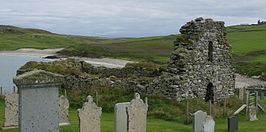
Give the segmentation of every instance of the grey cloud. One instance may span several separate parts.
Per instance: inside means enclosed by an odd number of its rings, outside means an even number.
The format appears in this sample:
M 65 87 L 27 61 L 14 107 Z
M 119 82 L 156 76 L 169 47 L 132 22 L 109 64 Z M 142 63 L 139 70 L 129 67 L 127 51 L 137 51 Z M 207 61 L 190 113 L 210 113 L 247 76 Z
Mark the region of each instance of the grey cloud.
M 178 30 L 185 22 L 200 16 L 207 17 L 211 17 L 217 20 L 221 20 L 225 21 L 227 25 L 253 23 L 260 19 L 266 19 L 265 15 L 266 11 L 265 7 L 266 3 L 261 0 L 209 0 L 192 0 L 190 1 L 184 0 L 107 0 L 10 0 L 6 1 L 2 1 L 0 7 L 0 24 L 4 24 L 20 26 L 24 27 L 41 28 L 54 32 L 68 34 L 99 36 L 112 37 L 134 37 L 160 35 L 164 35 L 178 33 Z

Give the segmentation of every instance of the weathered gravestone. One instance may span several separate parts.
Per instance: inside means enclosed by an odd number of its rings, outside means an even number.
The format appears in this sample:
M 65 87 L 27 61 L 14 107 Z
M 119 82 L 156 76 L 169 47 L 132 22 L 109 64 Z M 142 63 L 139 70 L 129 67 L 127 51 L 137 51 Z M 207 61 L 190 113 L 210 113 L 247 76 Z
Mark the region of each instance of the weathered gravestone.
M 204 121 L 206 120 L 207 114 L 207 113 L 200 110 L 198 111 L 193 114 L 193 132 L 204 132 Z
M 25 73 L 14 78 L 14 83 L 17 85 L 19 93 L 19 132 L 59 132 L 59 128 L 58 99 L 58 87 L 60 87 L 63 77 L 63 76 L 41 70 L 36 70 L 29 72 Z
M 255 106 L 251 106 L 250 109 L 249 115 L 250 121 L 254 121 L 258 120 L 256 114 L 256 107 Z
M 18 104 L 19 98 L 18 100 L 19 94 L 15 93 L 13 93 L 5 96 L 5 120 L 3 129 L 6 129 L 17 128 L 19 123 L 19 111 Z M 64 96 L 62 94 L 59 98 L 59 120 L 60 126 L 69 125 L 68 115 L 69 103 L 68 99 Z
M 229 117 L 228 120 L 228 132 L 233 132 L 237 130 L 238 128 L 238 116 L 237 115 L 235 116 Z
M 127 132 L 128 125 L 127 121 L 128 123 L 128 118 L 127 109 L 130 104 L 130 102 L 126 102 L 122 103 L 117 103 L 115 106 L 115 132 Z
M 84 103 L 82 108 L 80 109 L 78 109 L 79 125 L 79 132 L 100 132 L 100 117 L 102 112 L 102 108 L 97 106 L 93 101 L 93 98 L 90 96 L 87 97 L 87 102 Z
M 69 121 L 68 116 L 69 118 L 68 112 L 69 106 L 69 102 L 67 98 L 68 97 L 63 96 L 62 94 L 59 98 L 59 118 L 60 126 L 67 125 L 69 125 Z
M 142 99 L 140 99 L 140 95 L 137 93 L 136 92 L 134 99 L 130 101 L 132 102 L 117 103 L 115 106 L 115 132 L 146 132 L 146 122 L 148 106 L 147 101 L 144 103 Z
M 204 132 L 214 132 L 215 123 L 212 117 L 211 116 L 207 116 L 204 122 L 203 128 L 204 126 Z
M 134 99 L 132 100 L 131 101 L 127 109 L 128 115 L 128 132 L 146 132 L 147 115 L 148 107 L 147 101 L 145 104 L 138 93 L 136 93 Z
M 19 110 L 18 105 L 18 99 L 19 95 L 16 93 L 12 93 L 5 96 L 5 120 L 3 129 L 16 128 L 18 127 L 18 115 L 19 117 L 18 108 Z

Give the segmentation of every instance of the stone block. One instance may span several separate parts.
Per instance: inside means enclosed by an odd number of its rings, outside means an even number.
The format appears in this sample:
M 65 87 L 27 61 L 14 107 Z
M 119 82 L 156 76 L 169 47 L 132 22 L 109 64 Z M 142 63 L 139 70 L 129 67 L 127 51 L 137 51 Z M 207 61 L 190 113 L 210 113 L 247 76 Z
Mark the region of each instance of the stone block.
M 62 95 L 59 97 L 59 120 L 60 126 L 67 125 L 69 125 L 69 116 L 68 112 L 69 106 L 69 102 L 67 98 L 68 97 L 66 97 Z
M 5 96 L 5 116 L 4 127 L 3 127 L 4 129 L 13 128 L 17 128 L 18 126 L 19 113 L 18 110 L 19 109 L 18 106 L 18 99 L 19 95 L 16 93 L 11 93 L 13 94 L 9 94 Z
M 100 117 L 102 112 L 102 108 L 97 106 L 93 101 L 93 98 L 90 96 L 87 97 L 87 102 L 84 103 L 82 108 L 80 109 L 78 109 L 79 125 L 79 132 L 100 132 Z
M 193 114 L 193 132 L 204 132 L 204 121 L 206 120 L 207 114 L 207 113 L 200 110 L 198 111 Z
M 229 117 L 228 120 L 228 132 L 233 132 L 237 130 L 238 128 L 238 116 L 231 116 L 233 117 Z
M 128 124 L 128 118 L 127 109 L 130 104 L 130 102 L 126 102 L 122 103 L 117 103 L 115 106 L 115 132 L 127 132 Z
M 147 116 L 148 107 L 147 102 L 145 104 L 138 93 L 137 94 L 136 92 L 135 97 L 132 101 L 131 99 L 130 105 L 129 105 L 127 110 L 128 114 L 128 132 L 146 132 Z
M 55 132 L 59 132 L 59 128 L 58 99 L 58 87 L 60 87 L 63 76 L 55 74 L 41 70 L 36 70 L 29 72 L 25 73 L 14 78 L 14 82 L 17 86 L 19 90 L 19 132 L 46 132 L 50 131 Z
M 207 116 L 204 122 L 203 128 L 204 126 L 204 132 L 214 132 L 215 124 L 215 122 L 211 116 Z

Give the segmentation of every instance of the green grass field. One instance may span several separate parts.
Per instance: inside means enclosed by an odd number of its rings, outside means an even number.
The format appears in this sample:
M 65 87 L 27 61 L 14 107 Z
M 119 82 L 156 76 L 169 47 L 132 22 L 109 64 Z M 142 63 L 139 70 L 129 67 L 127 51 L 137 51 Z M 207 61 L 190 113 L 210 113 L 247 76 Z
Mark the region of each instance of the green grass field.
M 148 117 L 147 130 L 147 132 L 191 132 L 192 130 L 192 124 L 185 125 L 181 119 L 177 118 L 177 119 L 172 121 L 168 121 L 160 119 L 153 117 Z M 259 113 L 258 116 L 259 120 L 253 122 L 247 121 L 245 116 L 242 113 L 239 118 L 239 128 L 238 132 L 261 132 L 265 131 L 266 127 L 266 114 Z M 60 127 L 60 131 L 63 132 L 77 132 L 78 130 L 78 120 L 77 113 L 76 109 L 70 108 L 69 114 L 70 124 L 72 125 Z M 101 120 L 101 131 L 104 132 L 113 132 L 114 130 L 114 114 L 112 113 L 102 113 Z M 219 118 L 215 119 L 215 123 L 216 121 L 215 130 L 217 132 L 226 132 L 227 130 L 227 119 L 225 118 Z M 4 103 L 2 99 L 1 98 L 0 105 L 0 124 L 3 124 L 4 118 Z M 5 132 L 16 132 L 19 130 L 17 129 L 11 129 L 9 130 L 0 130 L 0 131 Z M 262 103 L 262 104 L 266 104 L 266 100 L 265 99 Z
M 173 42 L 177 37 L 179 35 L 159 36 L 136 38 L 105 38 L 95 37 L 79 36 L 63 35 L 51 33 L 47 31 L 36 29 L 27 29 L 9 26 L 0 26 L 0 50 L 14 50 L 20 48 L 65 48 L 63 54 L 79 56 L 100 57 L 106 57 L 121 58 L 142 61 L 151 61 L 160 63 L 164 63 L 168 61 L 171 52 L 173 48 Z M 232 46 L 232 50 L 234 54 L 244 57 L 248 58 L 252 61 L 259 62 L 265 62 L 266 58 L 266 54 L 257 51 L 266 51 L 266 25 L 255 25 L 251 26 L 230 26 L 226 28 L 228 33 L 227 38 Z M 252 57 L 248 56 L 253 53 Z

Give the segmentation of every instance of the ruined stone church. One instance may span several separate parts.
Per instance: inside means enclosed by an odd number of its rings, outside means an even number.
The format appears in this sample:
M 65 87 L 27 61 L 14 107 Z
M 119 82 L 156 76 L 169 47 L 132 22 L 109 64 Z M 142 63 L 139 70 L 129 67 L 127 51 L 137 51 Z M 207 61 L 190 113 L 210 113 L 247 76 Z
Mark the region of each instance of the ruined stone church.
M 180 30 L 181 34 L 174 43 L 175 47 L 171 55 L 170 61 L 168 67 L 168 71 L 165 75 L 161 76 L 148 86 L 147 91 L 151 94 L 162 95 L 173 99 L 180 100 L 187 97 L 191 98 L 196 97 L 202 98 L 208 101 L 217 101 L 227 96 L 233 95 L 235 80 L 233 69 L 231 62 L 231 48 L 229 44 L 226 40 L 226 31 L 224 26 L 224 22 L 216 21 L 209 19 L 198 18 L 194 20 L 185 24 Z

